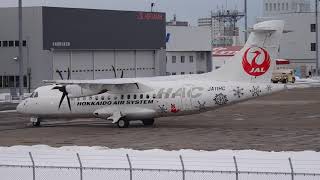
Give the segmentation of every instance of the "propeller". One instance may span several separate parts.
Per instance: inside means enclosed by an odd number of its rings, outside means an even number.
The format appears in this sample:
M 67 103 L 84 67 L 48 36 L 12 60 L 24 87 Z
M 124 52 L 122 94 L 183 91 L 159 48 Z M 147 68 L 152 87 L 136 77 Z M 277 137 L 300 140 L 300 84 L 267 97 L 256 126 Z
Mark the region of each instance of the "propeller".
M 68 97 L 68 93 L 66 89 L 66 86 L 56 86 L 51 89 L 53 90 L 60 90 L 58 91 L 62 92 L 62 94 L 59 104 L 59 110 L 60 108 L 62 103 L 65 97 L 67 98 L 68 106 L 71 112 L 71 107 L 70 98 Z M 62 73 L 63 72 L 57 69 L 56 72 L 57 73 L 58 73 L 62 81 L 63 80 L 64 80 Z M 69 67 L 68 70 L 67 80 L 70 80 L 71 76 L 71 72 Z
M 112 69 L 114 73 L 114 77 L 117 78 L 117 75 L 115 67 L 112 65 Z
M 57 68 L 56 73 L 58 73 L 62 81 L 63 80 L 64 80 L 62 73 L 62 71 L 59 71 Z M 70 80 L 71 76 L 71 72 L 69 67 L 68 69 L 68 73 L 67 80 Z
M 122 69 L 120 78 L 123 78 L 124 74 L 124 71 Z
M 66 80 L 70 80 L 71 76 L 71 72 L 69 67 L 68 70 L 68 79 Z
M 61 93 L 62 91 L 62 95 L 59 103 L 59 110 L 60 108 L 62 103 L 65 97 L 67 98 L 68 106 L 71 112 L 71 107 L 70 98 L 68 97 L 68 93 L 66 89 L 66 86 L 56 86 L 52 88 L 52 90 L 56 90 L 55 89 L 60 91 Z
M 61 71 L 60 72 L 57 68 L 56 73 L 58 73 L 61 79 L 62 81 L 63 79 L 63 77 Z
M 117 78 L 117 74 L 116 69 L 112 64 L 112 69 L 114 73 L 114 77 Z M 122 69 L 120 78 L 123 78 L 124 76 L 124 72 Z

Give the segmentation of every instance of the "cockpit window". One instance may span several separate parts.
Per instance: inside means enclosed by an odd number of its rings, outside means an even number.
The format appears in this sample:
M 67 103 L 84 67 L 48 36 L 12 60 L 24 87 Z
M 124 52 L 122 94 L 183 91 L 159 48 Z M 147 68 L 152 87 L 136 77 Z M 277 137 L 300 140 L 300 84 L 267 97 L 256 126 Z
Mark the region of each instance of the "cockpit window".
M 33 97 L 35 93 L 36 92 L 32 92 L 32 95 L 31 93 L 30 98 L 34 98 Z
M 38 92 L 35 92 L 34 96 L 32 97 L 37 98 L 38 96 Z

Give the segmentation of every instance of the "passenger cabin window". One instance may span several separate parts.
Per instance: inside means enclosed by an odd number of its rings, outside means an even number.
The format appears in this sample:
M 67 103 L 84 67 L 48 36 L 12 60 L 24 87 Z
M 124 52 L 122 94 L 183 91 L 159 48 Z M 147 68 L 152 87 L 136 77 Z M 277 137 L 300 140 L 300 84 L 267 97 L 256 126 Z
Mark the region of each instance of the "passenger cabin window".
M 137 95 L 135 93 L 133 96 L 134 99 L 137 99 Z
M 146 97 L 148 100 L 150 98 L 149 94 L 147 94 Z
M 129 95 L 127 95 L 127 99 L 130 99 L 132 97 Z
M 143 94 L 140 94 L 140 99 L 143 99 Z

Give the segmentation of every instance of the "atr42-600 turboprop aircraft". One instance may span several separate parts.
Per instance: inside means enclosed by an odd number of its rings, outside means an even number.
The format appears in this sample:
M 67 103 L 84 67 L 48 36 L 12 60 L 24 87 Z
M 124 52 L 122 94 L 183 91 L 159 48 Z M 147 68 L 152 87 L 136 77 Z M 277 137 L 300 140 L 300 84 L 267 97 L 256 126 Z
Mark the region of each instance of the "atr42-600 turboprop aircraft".
M 31 97 L 21 102 L 17 108 L 18 112 L 31 115 L 31 121 L 34 126 L 39 126 L 41 120 L 60 117 L 71 118 L 80 118 L 97 117 L 103 119 L 110 120 L 120 128 L 124 128 L 128 127 L 130 121 L 141 120 L 145 126 L 153 125 L 155 117 L 178 116 L 194 114 L 216 109 L 225 105 L 232 104 L 271 93 L 286 89 L 286 86 L 282 84 L 271 84 L 271 75 L 275 65 L 275 59 L 278 53 L 279 45 L 284 28 L 284 21 L 274 20 L 256 24 L 252 30 L 244 48 L 240 51 L 221 68 L 205 74 L 183 75 L 161 77 L 141 78 L 104 79 L 98 80 L 48 80 L 44 82 L 50 85 L 37 88 L 32 94 Z

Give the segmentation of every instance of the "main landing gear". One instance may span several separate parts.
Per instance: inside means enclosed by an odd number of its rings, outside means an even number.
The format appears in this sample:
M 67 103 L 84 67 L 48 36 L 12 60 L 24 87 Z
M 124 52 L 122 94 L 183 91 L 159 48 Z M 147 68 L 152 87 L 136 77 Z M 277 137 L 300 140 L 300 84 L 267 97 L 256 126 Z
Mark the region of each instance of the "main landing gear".
M 129 121 L 123 118 L 120 118 L 117 122 L 117 126 L 120 128 L 128 128 L 130 123 L 129 122 Z
M 120 128 L 128 128 L 130 124 L 130 121 L 124 118 L 121 118 L 121 120 L 120 118 L 118 122 L 117 120 L 117 126 Z M 153 119 L 148 119 L 146 120 L 142 120 L 143 125 L 147 127 L 148 126 L 150 126 L 154 125 L 155 120 Z
M 142 120 L 144 126 L 152 126 L 154 124 L 155 120 L 153 119 L 149 119 L 147 120 Z
M 32 124 L 32 126 L 37 127 L 39 127 L 41 124 L 40 118 L 36 117 L 31 117 L 30 120 Z

